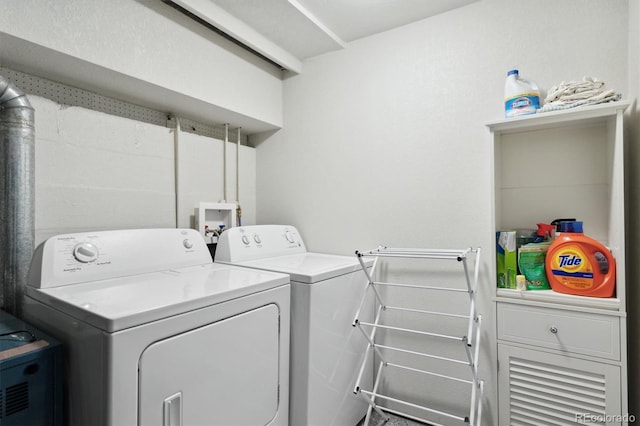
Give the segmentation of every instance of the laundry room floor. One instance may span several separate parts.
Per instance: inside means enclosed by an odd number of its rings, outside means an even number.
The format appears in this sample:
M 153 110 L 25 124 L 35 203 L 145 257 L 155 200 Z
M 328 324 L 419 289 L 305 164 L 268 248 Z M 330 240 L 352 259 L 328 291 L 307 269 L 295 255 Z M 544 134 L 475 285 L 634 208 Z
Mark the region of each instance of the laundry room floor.
M 384 423 L 380 415 L 374 411 L 370 420 L 369 426 L 428 426 L 423 423 L 414 421 L 409 419 L 398 416 L 388 413 L 387 414 L 390 418 L 389 422 Z M 358 426 L 364 426 L 364 419 L 357 425 Z

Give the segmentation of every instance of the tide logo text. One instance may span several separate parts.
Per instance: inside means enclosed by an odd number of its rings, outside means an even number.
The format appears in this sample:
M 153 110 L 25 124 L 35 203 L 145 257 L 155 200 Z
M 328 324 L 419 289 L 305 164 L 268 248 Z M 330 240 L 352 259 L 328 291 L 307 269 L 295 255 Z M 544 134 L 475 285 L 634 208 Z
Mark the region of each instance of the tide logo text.
M 574 255 L 559 255 L 560 262 L 559 265 L 560 268 L 565 267 L 575 267 L 579 266 L 582 262 L 582 258 L 578 256 Z

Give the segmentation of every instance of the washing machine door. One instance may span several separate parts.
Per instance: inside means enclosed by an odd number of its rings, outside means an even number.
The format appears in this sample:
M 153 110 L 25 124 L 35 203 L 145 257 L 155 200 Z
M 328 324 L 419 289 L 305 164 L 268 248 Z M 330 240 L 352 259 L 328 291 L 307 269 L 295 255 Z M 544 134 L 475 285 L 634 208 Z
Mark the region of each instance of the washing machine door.
M 268 425 L 275 417 L 278 409 L 279 327 L 279 309 L 274 303 L 255 309 L 152 344 L 143 353 L 139 362 L 139 424 L 154 426 L 203 425 L 220 426 L 251 425 Z

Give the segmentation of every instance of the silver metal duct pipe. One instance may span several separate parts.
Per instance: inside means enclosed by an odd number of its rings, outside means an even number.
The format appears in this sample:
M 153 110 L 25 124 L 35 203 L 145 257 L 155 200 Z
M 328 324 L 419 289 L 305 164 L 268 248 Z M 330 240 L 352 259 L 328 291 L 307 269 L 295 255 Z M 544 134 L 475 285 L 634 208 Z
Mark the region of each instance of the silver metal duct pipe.
M 34 246 L 35 198 L 35 140 L 34 111 L 25 94 L 7 81 L 4 77 L 0 76 L 0 274 L 0 307 L 15 315 L 21 315 L 21 303 Z

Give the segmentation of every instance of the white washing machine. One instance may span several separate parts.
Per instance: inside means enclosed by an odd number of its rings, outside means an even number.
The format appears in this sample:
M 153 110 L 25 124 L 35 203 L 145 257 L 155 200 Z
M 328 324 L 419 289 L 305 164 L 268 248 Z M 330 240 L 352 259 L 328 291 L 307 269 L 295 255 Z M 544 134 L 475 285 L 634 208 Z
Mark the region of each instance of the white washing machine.
M 205 425 L 288 426 L 289 317 L 290 289 L 288 275 L 213 263 L 203 239 L 195 230 L 167 229 L 150 229 L 70 234 L 51 238 L 36 249 L 30 272 L 23 311 L 25 320 L 50 333 L 65 344 L 66 424 L 82 426 L 93 425 Z
M 353 392 L 367 340 L 352 324 L 367 284 L 366 277 L 355 255 L 351 257 L 308 252 L 296 228 L 292 226 L 268 225 L 256 225 L 228 229 L 220 236 L 214 262 L 230 264 L 260 270 L 282 272 L 290 275 L 291 285 L 290 425 L 295 426 L 354 426 L 365 416 L 368 405 Z M 373 377 L 373 364 L 368 360 L 362 381 L 363 385 L 370 388 Z M 364 308 L 373 315 L 373 305 Z

